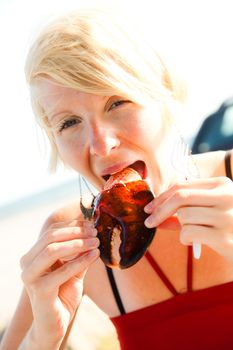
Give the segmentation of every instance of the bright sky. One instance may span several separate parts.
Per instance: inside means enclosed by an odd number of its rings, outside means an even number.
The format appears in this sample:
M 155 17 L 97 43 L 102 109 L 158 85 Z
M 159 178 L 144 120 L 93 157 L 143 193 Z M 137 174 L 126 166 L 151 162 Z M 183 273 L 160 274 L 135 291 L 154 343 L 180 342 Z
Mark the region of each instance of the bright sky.
M 38 142 L 38 137 L 29 101 L 28 92 L 24 78 L 24 61 L 28 47 L 40 27 L 52 16 L 83 5 L 100 4 L 109 3 L 109 1 L 45 0 L 36 1 L 28 0 L 0 0 L 0 75 L 1 79 L 0 90 L 1 101 L 0 124 L 0 159 L 1 163 L 0 184 L 0 205 L 55 184 L 75 176 L 74 174 L 62 170 L 56 175 L 50 176 L 47 171 L 47 162 L 44 156 L 44 149 L 43 142 Z M 122 7 L 122 16 L 126 10 L 134 14 L 146 11 L 151 19 L 146 21 L 152 28 L 155 24 L 157 29 L 170 44 L 175 52 L 182 52 L 182 62 L 189 78 L 191 91 L 190 98 L 191 111 L 184 124 L 184 132 L 190 136 L 198 128 L 203 117 L 215 110 L 223 100 L 233 94 L 233 66 L 232 35 L 233 31 L 232 10 L 232 0 L 227 1 L 201 0 L 168 0 L 150 1 L 144 0 L 135 7 L 135 1 L 117 0 L 117 4 Z

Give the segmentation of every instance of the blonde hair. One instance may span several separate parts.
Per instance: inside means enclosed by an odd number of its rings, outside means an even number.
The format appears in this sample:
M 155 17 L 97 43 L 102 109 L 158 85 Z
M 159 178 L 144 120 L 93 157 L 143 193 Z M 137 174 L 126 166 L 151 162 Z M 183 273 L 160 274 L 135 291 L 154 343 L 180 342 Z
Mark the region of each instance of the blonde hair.
M 183 84 L 169 68 L 165 61 L 139 31 L 127 21 L 122 24 L 118 16 L 108 9 L 83 9 L 61 17 L 50 23 L 46 27 L 40 34 L 29 51 L 26 62 L 25 71 L 27 83 L 32 87 L 38 78 L 43 77 L 51 79 L 64 86 L 99 95 L 119 95 L 130 99 L 139 104 L 143 105 L 149 100 L 163 101 L 171 98 L 178 101 L 184 101 L 186 90 Z M 34 112 L 49 138 L 52 147 L 51 168 L 56 169 L 58 154 L 51 130 L 49 129 L 47 117 L 40 104 L 35 91 L 31 87 L 31 99 Z

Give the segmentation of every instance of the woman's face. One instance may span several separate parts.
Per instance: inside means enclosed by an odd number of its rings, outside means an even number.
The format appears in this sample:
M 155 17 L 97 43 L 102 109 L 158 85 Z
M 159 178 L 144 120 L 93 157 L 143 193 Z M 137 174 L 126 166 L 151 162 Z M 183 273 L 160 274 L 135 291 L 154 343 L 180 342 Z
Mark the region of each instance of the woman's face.
M 162 120 L 159 104 L 154 103 L 146 107 L 140 106 L 120 96 L 102 96 L 81 92 L 70 88 L 62 87 L 49 80 L 40 79 L 37 84 L 39 102 L 47 115 L 61 160 L 80 173 L 99 189 L 103 188 L 107 176 L 120 170 L 138 161 L 142 161 L 144 165 L 143 177 L 149 178 L 156 193 L 163 187 L 165 172 L 159 164 L 164 160 L 167 144 L 167 133 L 165 124 Z

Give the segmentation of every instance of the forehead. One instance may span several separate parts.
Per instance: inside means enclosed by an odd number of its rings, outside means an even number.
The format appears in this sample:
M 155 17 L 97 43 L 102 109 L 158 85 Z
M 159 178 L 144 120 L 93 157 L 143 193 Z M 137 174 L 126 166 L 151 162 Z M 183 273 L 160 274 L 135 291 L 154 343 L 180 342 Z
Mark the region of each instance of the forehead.
M 51 80 L 43 78 L 38 78 L 33 86 L 34 93 L 36 96 L 37 100 L 42 107 L 46 110 L 50 109 L 53 106 L 64 101 L 64 98 L 72 98 L 76 97 L 77 98 L 80 93 L 80 92 L 74 89 L 62 86 Z
M 106 96 L 99 95 L 95 95 L 90 93 L 83 92 L 76 89 L 71 88 L 62 86 L 55 82 L 49 79 L 43 78 L 38 78 L 33 87 L 36 98 L 38 102 L 44 111 L 48 116 L 55 113 L 60 111 L 60 109 L 65 107 L 69 108 L 81 106 L 88 106 L 92 105 L 95 106 L 97 102 L 106 98 Z

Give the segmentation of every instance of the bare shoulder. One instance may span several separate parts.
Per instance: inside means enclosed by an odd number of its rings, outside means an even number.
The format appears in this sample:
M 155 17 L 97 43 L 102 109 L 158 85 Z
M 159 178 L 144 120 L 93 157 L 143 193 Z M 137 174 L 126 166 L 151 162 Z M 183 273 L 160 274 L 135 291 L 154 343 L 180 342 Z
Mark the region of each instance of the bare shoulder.
M 201 177 L 207 178 L 210 177 L 226 176 L 225 163 L 225 156 L 226 152 L 224 151 L 213 151 L 215 152 L 211 152 L 193 155 L 193 158 L 200 172 Z M 233 152 L 232 150 L 231 161 L 231 167 L 233 170 Z
M 44 224 L 41 231 L 43 232 L 45 230 L 50 226 L 53 224 L 60 222 L 64 222 L 73 220 L 82 219 L 83 217 L 80 208 L 80 203 L 79 199 L 76 200 L 71 202 L 57 209 L 50 214 L 44 223 Z M 84 198 L 85 205 L 88 207 L 91 203 L 92 199 L 92 197 L 88 196 Z
M 70 221 L 73 219 L 77 219 L 82 216 L 79 209 L 79 205 L 77 201 L 76 201 L 66 204 L 66 205 L 55 210 L 50 214 L 49 215 L 45 221 L 41 229 L 40 235 L 52 225 L 57 223 L 60 222 Z
M 59 222 L 68 221 L 70 220 L 79 218 L 81 215 L 81 213 L 79 207 L 79 203 L 78 201 L 74 201 L 67 204 L 57 209 L 53 212 L 51 214 L 48 218 L 47 220 L 49 224 Z

